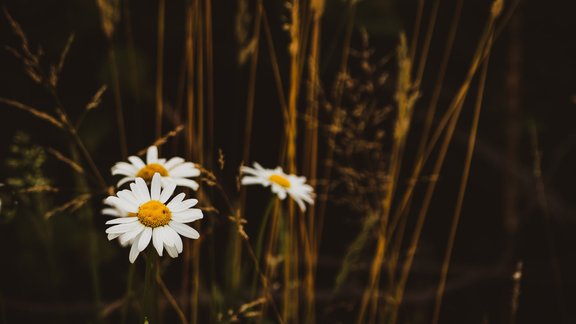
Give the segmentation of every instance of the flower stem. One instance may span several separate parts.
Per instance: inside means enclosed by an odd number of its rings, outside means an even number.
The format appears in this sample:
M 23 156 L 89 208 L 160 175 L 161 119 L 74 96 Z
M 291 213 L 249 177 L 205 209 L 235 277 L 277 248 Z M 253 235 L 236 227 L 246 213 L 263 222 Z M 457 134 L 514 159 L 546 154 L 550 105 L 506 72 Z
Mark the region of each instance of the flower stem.
M 126 323 L 128 307 L 129 304 L 132 296 L 132 289 L 133 281 L 135 270 L 135 266 L 132 262 L 129 267 L 127 279 L 126 292 L 125 291 L 124 303 L 122 307 L 121 316 L 121 323 L 124 324 Z
M 158 315 L 157 308 L 158 305 L 157 300 L 157 296 L 156 273 L 158 265 L 158 255 L 150 245 L 147 252 L 145 275 L 144 282 L 144 288 L 142 308 L 142 312 L 143 318 L 142 322 L 146 319 L 150 324 L 154 324 L 158 323 L 157 319 Z

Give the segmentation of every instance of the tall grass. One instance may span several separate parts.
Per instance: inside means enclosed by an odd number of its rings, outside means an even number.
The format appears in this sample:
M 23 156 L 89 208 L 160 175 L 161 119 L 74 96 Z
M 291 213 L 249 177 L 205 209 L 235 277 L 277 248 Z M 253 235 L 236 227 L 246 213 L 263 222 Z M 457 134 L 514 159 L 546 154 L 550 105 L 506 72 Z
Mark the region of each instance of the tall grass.
M 456 129 L 461 122 L 466 100 L 473 92 L 476 96 L 464 164 L 436 292 L 431 322 L 440 323 L 442 306 L 473 158 L 488 71 L 488 59 L 502 24 L 498 25 L 503 3 L 495 0 L 465 75 L 445 110 L 441 108 L 440 100 L 458 29 L 464 1 L 457 1 L 431 98 L 426 102 L 421 101 L 422 84 L 428 76 L 429 54 L 441 5 L 439 0 L 433 1 L 431 13 L 426 17 L 424 0 L 418 2 L 411 39 L 400 33 L 397 46 L 392 55 L 395 66 L 384 64 L 395 84 L 384 108 L 374 103 L 381 94 L 372 89 L 367 91 L 368 100 L 346 100 L 356 94 L 351 84 L 359 84 L 350 63 L 354 52 L 356 1 L 346 1 L 345 29 L 338 39 L 338 65 L 333 76 L 324 70 L 323 39 L 329 31 L 324 22 L 326 2 L 322 0 L 284 0 L 286 39 L 277 38 L 280 28 L 269 21 L 271 12 L 264 1 L 242 2 L 240 22 L 248 21 L 243 38 L 245 42 L 240 61 L 248 64 L 243 108 L 241 161 L 244 165 L 253 162 L 253 152 L 264 149 L 255 145 L 254 135 L 263 121 L 259 116 L 261 109 L 276 109 L 284 123 L 279 125 L 278 163 L 287 173 L 304 175 L 315 188 L 317 202 L 302 213 L 290 199 L 281 201 L 273 197 L 262 218 L 247 217 L 248 206 L 255 202 L 246 188 L 231 189 L 215 168 L 218 160 L 222 172 L 226 167 L 236 170 L 238 166 L 226 166 L 223 152 L 216 152 L 215 133 L 227 131 L 218 129 L 219 109 L 215 94 L 227 92 L 216 88 L 213 17 L 216 13 L 211 0 L 190 0 L 177 4 L 158 0 L 154 94 L 154 143 L 138 143 L 138 149 L 150 144 L 161 146 L 175 138 L 184 137 L 183 151 L 176 142 L 173 149 L 202 168 L 201 189 L 195 194 L 209 219 L 200 226 L 201 240 L 186 241 L 182 258 L 148 262 L 145 288 L 140 284 L 137 269 L 130 267 L 125 294 L 115 303 L 106 306 L 101 293 L 100 252 L 97 241 L 99 217 L 91 204 L 114 191 L 102 172 L 108 167 L 97 165 L 78 129 L 91 110 L 106 105 L 106 86 L 100 88 L 75 122 L 64 108 L 58 92 L 57 79 L 67 53 L 74 50 L 72 38 L 65 47 L 60 62 L 54 65 L 51 77 L 44 70 L 41 55 L 31 50 L 23 28 L 6 12 L 6 16 L 22 45 L 12 52 L 22 61 L 31 80 L 46 88 L 56 109 L 48 112 L 12 99 L 0 98 L 0 104 L 18 109 L 50 124 L 68 136 L 69 152 L 49 151 L 76 172 L 74 187 L 83 194 L 56 208 L 51 215 L 77 210 L 91 230 L 89 237 L 94 306 L 99 320 L 121 312 L 122 321 L 128 322 L 133 314 L 160 306 L 159 318 L 171 316 L 183 323 L 228 322 L 289 323 L 309 323 L 322 322 L 327 302 L 320 302 L 319 266 L 322 261 L 323 240 L 332 228 L 326 225 L 329 207 L 335 196 L 333 188 L 341 168 L 339 138 L 343 136 L 364 141 L 365 152 L 378 152 L 377 163 L 364 156 L 349 155 L 371 166 L 367 177 L 379 183 L 360 193 L 365 198 L 360 232 L 356 233 L 339 265 L 339 274 L 335 280 L 336 294 L 352 277 L 358 264 L 369 265 L 362 271 L 361 292 L 348 315 L 356 323 L 403 323 L 404 298 L 424 228 Z M 144 154 L 133 150 L 134 143 L 128 143 L 125 125 L 130 120 L 124 107 L 114 37 L 120 14 L 115 1 L 98 0 L 102 29 L 109 45 L 110 75 L 121 160 L 131 154 Z M 171 112 L 165 104 L 167 94 L 165 61 L 174 54 L 167 51 L 166 39 L 167 6 L 176 6 L 184 12 L 183 31 L 183 70 L 180 82 L 181 107 Z M 357 136 L 351 125 L 354 114 L 378 134 L 373 142 Z M 259 107 L 257 97 L 273 89 L 278 99 L 276 107 Z M 161 294 L 152 293 L 145 298 L 150 303 L 134 307 L 135 295 L 157 284 Z M 127 42 L 132 42 L 131 8 L 126 0 L 123 11 Z M 260 67 L 271 70 L 270 89 L 259 89 Z M 367 35 L 363 33 L 365 48 L 361 55 L 366 67 L 372 58 Z M 178 265 L 177 281 L 163 279 L 170 264 Z M 183 123 L 164 131 L 168 114 Z M 416 124 L 414 116 L 417 109 L 424 117 L 423 125 Z M 416 194 L 417 185 L 428 178 L 423 193 Z M 376 78 L 376 68 L 364 68 L 369 78 Z M 134 78 L 138 76 L 133 54 L 130 59 Z M 422 24 L 427 17 L 428 22 L 421 42 Z M 416 146 L 415 155 L 407 150 Z M 415 126 L 420 138 L 415 141 Z M 379 76 L 383 85 L 386 78 Z

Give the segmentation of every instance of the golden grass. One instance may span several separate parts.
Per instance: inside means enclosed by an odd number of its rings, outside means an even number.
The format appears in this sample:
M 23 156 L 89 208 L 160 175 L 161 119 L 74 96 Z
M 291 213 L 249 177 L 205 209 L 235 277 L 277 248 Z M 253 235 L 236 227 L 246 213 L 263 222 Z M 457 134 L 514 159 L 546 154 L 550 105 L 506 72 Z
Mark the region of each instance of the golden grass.
M 250 163 L 253 146 L 253 133 L 257 126 L 258 67 L 264 62 L 260 47 L 266 49 L 279 102 L 278 108 L 284 120 L 278 163 L 289 173 L 305 175 L 316 188 L 316 204 L 302 214 L 290 199 L 285 203 L 276 199 L 270 204 L 269 224 L 263 222 L 258 240 L 253 240 L 247 228 L 246 206 L 248 201 L 245 189 L 231 199 L 212 170 L 217 162 L 224 169 L 224 154 L 220 149 L 215 157 L 214 137 L 215 129 L 213 23 L 212 0 L 189 0 L 185 2 L 184 67 L 180 86 L 186 109 L 175 111 L 176 120 L 186 121 L 163 135 L 164 105 L 164 84 L 166 0 L 158 0 L 154 125 L 156 146 L 161 146 L 184 132 L 186 158 L 199 164 L 205 186 L 196 194 L 205 213 L 218 213 L 229 227 L 225 273 L 229 274 L 229 283 L 203 282 L 202 258 L 208 254 L 223 255 L 208 238 L 214 233 L 213 222 L 206 222 L 199 230 L 208 232 L 201 240 L 185 243 L 181 277 L 178 294 L 173 294 L 162 278 L 160 269 L 156 269 L 154 277 L 165 299 L 182 323 L 198 323 L 204 320 L 200 294 L 205 290 L 214 292 L 224 287 L 231 297 L 209 303 L 213 310 L 225 304 L 229 312 L 207 317 L 238 321 L 245 317 L 261 323 L 271 319 L 280 323 L 313 323 L 318 320 L 317 299 L 317 270 L 328 202 L 337 154 L 336 137 L 346 131 L 345 113 L 352 110 L 362 112 L 363 107 L 348 107 L 345 98 L 349 89 L 345 84 L 354 81 L 348 72 L 357 1 L 349 1 L 339 66 L 330 97 L 331 110 L 327 121 L 320 118 L 325 92 L 321 73 L 324 0 L 287 0 L 288 61 L 279 60 L 272 27 L 262 0 L 256 0 L 250 38 L 247 31 L 242 32 L 245 48 L 238 53 L 240 62 L 249 62 L 245 122 L 243 129 L 242 163 Z M 335 287 L 340 287 L 370 244 L 376 245 L 366 262 L 369 266 L 366 284 L 354 315 L 356 323 L 398 322 L 405 292 L 426 220 L 453 136 L 474 80 L 479 79 L 463 171 L 437 289 L 432 323 L 438 323 L 471 166 L 488 69 L 488 56 L 499 31 L 496 21 L 503 11 L 503 1 L 495 0 L 466 75 L 445 111 L 437 111 L 464 1 L 457 2 L 435 86 L 429 103 L 420 103 L 420 85 L 424 79 L 440 4 L 440 0 L 434 0 L 422 44 L 419 40 L 424 14 L 425 0 L 419 0 L 411 41 L 401 33 L 395 55 L 397 65 L 391 130 L 386 129 L 390 148 L 381 154 L 386 155 L 385 180 L 375 191 L 374 206 L 367 208 L 362 228 L 345 255 Z M 55 113 L 50 114 L 13 100 L 0 98 L 0 103 L 25 111 L 67 133 L 71 144 L 72 158 L 51 148 L 48 152 L 77 172 L 78 186 L 87 189 L 86 179 L 95 179 L 101 189 L 88 191 L 47 212 L 45 217 L 86 208 L 92 196 L 111 190 L 77 132 L 86 113 L 100 106 L 107 86 L 100 87 L 75 123 L 70 120 L 57 93 L 58 79 L 74 39 L 73 34 L 68 40 L 57 63 L 45 74 L 41 67 L 42 52 L 33 52 L 20 25 L 6 12 L 10 24 L 21 43 L 21 48 L 9 50 L 24 62 L 25 72 L 34 82 L 44 85 L 49 91 L 56 106 Z M 98 0 L 102 29 L 108 41 L 112 86 L 118 135 L 122 159 L 128 155 L 119 73 L 114 44 L 114 36 L 119 17 L 119 10 L 112 1 Z M 413 125 L 414 109 L 425 106 L 427 110 L 419 144 L 413 162 L 405 157 Z M 126 309 L 133 289 L 131 274 L 125 297 L 100 310 L 104 318 L 117 309 Z M 415 201 L 416 184 L 429 164 L 432 168 L 422 201 Z M 93 284 L 98 286 L 98 251 L 92 236 Z M 409 210 L 416 211 L 416 224 L 412 229 L 408 224 Z M 226 202 L 224 207 L 214 206 L 217 194 Z M 404 187 L 403 173 L 410 173 L 409 183 Z M 131 42 L 131 26 L 127 22 L 127 39 Z M 253 287 L 243 281 L 251 277 L 255 278 Z M 51 191 L 50 186 L 29 191 Z M 95 300 L 101 300 L 96 287 Z M 325 128 L 326 138 L 323 143 L 322 132 Z M 130 17 L 127 3 L 125 17 Z M 288 76 L 281 74 L 285 66 Z

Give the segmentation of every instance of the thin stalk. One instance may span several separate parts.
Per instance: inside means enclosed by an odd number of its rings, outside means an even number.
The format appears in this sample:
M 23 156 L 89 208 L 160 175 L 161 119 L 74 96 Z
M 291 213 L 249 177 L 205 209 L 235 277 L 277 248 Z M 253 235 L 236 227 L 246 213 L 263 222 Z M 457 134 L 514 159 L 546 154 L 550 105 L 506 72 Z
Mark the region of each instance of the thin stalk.
M 419 87 L 421 81 L 423 76 L 429 51 L 438 14 L 439 8 L 440 0 L 435 0 L 430 16 L 430 20 L 427 29 L 426 37 L 423 45 L 422 50 L 420 57 L 417 73 L 415 79 L 415 86 Z
M 305 141 L 304 160 L 304 168 L 303 172 L 311 182 L 315 182 L 317 177 L 318 151 L 318 111 L 319 107 L 318 96 L 320 85 L 319 74 L 321 22 L 322 22 L 324 0 L 317 0 L 311 2 L 311 8 L 313 23 L 310 56 L 308 63 L 308 70 L 309 74 L 308 79 L 309 84 L 308 95 L 308 103 L 306 117 L 307 124 Z M 315 209 L 312 205 L 308 210 L 306 218 L 309 221 L 305 225 L 305 218 L 300 217 L 301 236 L 307 240 L 304 245 L 306 258 L 305 294 L 306 302 L 306 322 L 310 323 L 314 322 L 315 316 L 315 278 L 318 249 L 319 242 L 316 240 L 315 215 Z
M 562 275 L 561 267 L 551 222 L 552 216 L 549 209 L 549 204 L 546 192 L 546 188 L 542 174 L 542 154 L 540 149 L 536 127 L 532 125 L 531 130 L 531 136 L 533 160 L 533 173 L 536 183 L 536 198 L 543 212 L 544 224 L 543 229 L 547 247 L 549 254 L 549 262 L 552 272 L 552 281 L 554 286 L 557 311 L 562 323 L 569 323 L 568 315 L 563 290 L 564 285 Z
M 301 39 L 302 34 L 301 17 L 301 2 L 298 0 L 293 0 L 292 5 L 290 27 L 289 31 L 290 35 L 290 43 L 289 47 L 290 61 L 290 81 L 288 103 L 288 122 L 286 126 L 287 149 L 286 162 L 288 173 L 297 174 L 296 167 L 297 133 L 297 109 L 300 90 L 302 48 L 304 44 Z M 298 286 L 298 242 L 297 233 L 295 230 L 295 214 L 294 203 L 291 199 L 288 203 L 288 229 L 287 248 L 284 258 L 284 276 L 283 321 L 289 322 L 298 318 L 298 291 L 296 287 Z
M 480 64 L 487 55 L 489 39 L 493 29 L 496 16 L 492 15 L 490 17 L 475 54 L 466 79 L 454 99 L 448 111 L 445 116 L 445 120 L 449 120 L 447 129 L 436 161 L 432 171 L 433 179 L 429 182 L 413 233 L 399 281 L 394 293 L 396 302 L 393 306 L 393 310 L 391 319 L 391 323 L 396 323 L 398 315 L 398 310 L 403 297 L 405 287 L 416 251 L 432 197 L 435 191 L 438 176 L 442 168 L 452 137 L 454 131 L 459 118 L 464 101 L 466 97 L 473 78 Z M 435 139 L 432 137 L 428 151 L 419 161 L 414 171 L 419 173 L 423 165 L 422 161 L 426 159 L 429 153 L 435 145 Z M 408 191 L 404 198 L 409 198 L 413 189 L 413 185 L 408 188 Z M 440 130 L 444 127 L 439 126 L 436 134 L 440 134 Z
M 132 289 L 135 272 L 135 264 L 131 263 L 129 266 L 125 295 L 124 300 L 121 311 L 121 324 L 125 324 L 127 320 L 127 314 L 129 302 L 131 300 L 132 296 Z
M 429 105 L 428 106 L 421 137 L 416 156 L 420 156 L 423 152 L 429 137 L 437 107 L 443 87 L 443 84 L 449 62 L 451 57 L 453 45 L 455 40 L 456 32 L 457 32 L 463 4 L 463 0 L 459 0 L 456 4 L 445 48 L 437 78 Z
M 185 143 L 187 158 L 192 160 L 194 153 L 194 138 L 195 130 L 194 123 L 195 119 L 194 92 L 194 58 L 195 54 L 194 29 L 194 21 L 196 12 L 194 8 L 193 0 L 188 0 L 186 6 L 186 24 L 185 47 L 186 51 L 185 55 L 186 69 L 186 139 Z M 191 301 L 190 306 L 192 306 L 191 298 L 187 295 L 189 292 L 190 270 L 192 254 L 191 243 L 187 241 L 185 248 L 183 261 L 182 282 L 181 288 L 182 294 L 186 299 Z M 190 312 L 191 319 L 193 311 L 191 307 Z
M 415 60 L 415 55 L 417 48 L 418 40 L 423 17 L 423 15 L 425 0 L 418 0 L 417 8 L 416 13 L 414 24 L 413 31 L 411 39 L 412 41 L 410 47 L 410 60 L 413 61 Z
M 366 314 L 369 308 L 371 309 L 371 318 L 375 318 L 377 313 L 378 287 L 379 283 L 386 250 L 389 240 L 386 230 L 391 212 L 393 199 L 395 194 L 403 158 L 403 155 L 412 116 L 413 107 L 412 90 L 413 85 L 411 80 L 412 70 L 411 62 L 407 52 L 405 37 L 401 37 L 397 52 L 399 71 L 400 75 L 398 79 L 395 98 L 398 112 L 396 121 L 394 127 L 394 139 L 387 172 L 390 178 L 386 185 L 386 195 L 382 200 L 382 215 L 380 219 L 376 252 L 373 259 L 370 271 L 369 283 L 363 294 L 360 310 L 357 320 L 358 324 L 366 322 Z
M 254 39 L 254 51 L 251 57 L 246 106 L 246 113 L 244 135 L 244 148 L 242 157 L 246 164 L 249 160 L 251 139 L 253 124 L 254 106 L 256 87 L 256 83 L 259 51 L 260 29 L 262 18 L 262 14 L 263 6 L 258 4 L 255 19 L 253 35 Z
M 49 86 L 48 87 L 49 92 L 56 105 L 56 111 L 60 118 L 65 124 L 67 133 L 72 139 L 74 143 L 80 151 L 80 154 L 84 159 L 100 186 L 103 192 L 108 192 L 108 187 L 103 177 L 95 163 L 91 155 L 84 144 L 82 140 L 79 136 L 75 127 L 70 120 L 65 110 L 55 89 Z
M 134 86 L 133 89 L 137 102 L 141 101 L 140 100 L 140 90 L 138 86 L 138 70 L 136 58 L 135 54 L 133 33 L 132 28 L 132 23 L 130 7 L 130 0 L 122 0 L 123 6 L 123 16 L 125 31 L 125 35 L 128 48 L 129 62 L 130 67 L 131 81 Z M 133 118 L 135 116 L 130 116 Z
M 164 63 L 164 46 L 165 24 L 165 14 L 166 0 L 158 0 L 158 14 L 157 37 L 157 51 L 156 74 L 156 87 L 155 91 L 156 101 L 156 138 L 160 138 L 162 135 L 163 99 L 163 85 Z
M 262 22 L 264 29 L 264 34 L 266 38 L 266 41 L 273 71 L 274 78 L 280 105 L 285 122 L 289 121 L 288 120 L 288 109 L 287 102 L 279 66 L 275 48 L 271 31 L 266 12 L 263 7 L 262 0 L 259 0 L 258 5 L 260 9 L 262 16 Z
M 168 301 L 169 303 L 177 314 L 179 319 L 182 324 L 188 324 L 188 322 L 184 313 L 178 304 L 176 300 L 173 295 L 172 295 L 162 279 L 159 267 L 157 267 L 156 276 L 155 280 L 158 286 Z
M 280 228 L 280 223 L 282 216 L 280 202 L 281 201 L 275 198 L 272 214 L 272 220 L 269 232 L 268 243 L 266 251 L 264 255 L 264 273 L 263 277 L 266 282 L 271 282 L 274 280 L 275 270 L 276 266 L 274 256 L 279 238 Z M 264 317 L 268 303 L 274 302 L 272 296 L 271 299 L 266 301 L 262 306 L 262 315 L 259 322 L 260 323 L 264 322 Z M 268 287 L 263 287 L 264 291 L 269 295 Z M 284 318 L 280 317 L 281 321 Z
M 437 181 L 430 181 L 426 191 L 422 206 L 418 215 L 417 222 L 413 233 L 411 242 L 407 252 L 407 258 L 404 263 L 400 279 L 395 291 L 395 302 L 393 310 L 391 323 L 396 323 L 398 314 L 398 308 L 402 301 L 404 290 L 418 244 L 421 232 L 422 232 L 428 209 L 435 191 Z M 445 136 L 444 141 L 439 153 L 439 156 L 434 166 L 432 174 L 437 177 L 442 167 L 456 125 L 459 118 L 462 104 L 456 113 L 452 118 L 449 128 Z
M 323 227 L 327 204 L 327 200 L 329 193 L 329 185 L 332 174 L 332 170 L 335 147 L 334 145 L 328 145 L 326 156 L 324 163 L 324 172 L 321 179 L 325 180 L 325 184 L 322 191 L 318 195 L 318 199 L 319 203 L 317 217 L 318 217 L 317 234 L 317 241 L 320 242 L 323 234 Z M 354 24 L 354 20 L 356 9 L 356 1 L 351 1 L 349 5 L 347 26 L 343 42 L 342 55 L 338 75 L 346 75 L 348 72 L 348 61 L 350 53 L 350 46 Z M 344 84 L 340 77 L 337 77 L 335 87 L 335 107 L 340 107 L 341 105 L 344 87 Z M 338 118 L 334 118 L 330 128 L 340 126 L 336 124 Z M 330 133 L 329 143 L 333 143 L 335 133 Z
M 159 266 L 158 259 L 158 255 L 151 245 L 147 248 L 145 273 L 144 282 L 144 286 L 142 306 L 142 322 L 147 319 L 150 324 L 158 323 L 158 307 L 157 294 L 156 277 L 157 267 Z
M 480 77 L 479 86 L 472 125 L 468 142 L 468 146 L 464 168 L 458 196 L 449 235 L 447 247 L 445 251 L 444 260 L 442 265 L 440 281 L 437 291 L 432 323 L 437 324 L 439 320 L 442 301 L 446 285 L 448 272 L 459 223 L 470 171 L 475 145 L 477 135 L 481 109 L 488 69 L 488 59 L 483 64 L 483 68 Z M 490 51 L 491 45 L 491 41 L 488 42 L 488 51 Z
M 206 139 L 207 147 L 207 152 L 211 153 L 206 157 L 207 161 L 204 162 L 210 167 L 212 167 L 212 154 L 214 147 L 214 83 L 213 54 L 212 18 L 212 0 L 205 0 L 204 16 L 205 20 L 205 38 L 206 58 L 205 62 L 206 72 L 206 81 L 207 103 L 206 107 L 207 111 L 207 135 Z
M 457 113 L 460 106 L 465 99 L 471 83 L 480 65 L 486 57 L 485 52 L 485 45 L 488 39 L 489 34 L 493 27 L 494 20 L 492 18 L 487 25 L 482 36 L 468 72 L 466 78 L 449 106 L 448 110 L 445 112 L 431 136 L 426 146 L 422 155 L 418 156 L 407 188 L 396 211 L 389 228 L 388 232 L 391 233 L 395 231 L 399 217 L 403 214 L 410 202 L 413 194 L 416 183 L 420 176 L 425 164 L 434 150 L 443 133 L 449 125 L 454 115 Z M 433 173 L 431 178 L 434 178 L 438 175 Z M 435 182 L 435 179 L 430 180 Z
M 194 0 L 195 5 L 194 10 L 197 14 L 195 15 L 196 37 L 196 44 L 197 48 L 196 55 L 196 67 L 195 71 L 196 87 L 196 111 L 197 115 L 196 120 L 196 135 L 194 144 L 197 160 L 202 166 L 204 162 L 204 106 L 204 52 L 203 48 L 204 44 L 204 37 L 202 19 L 202 0 Z M 193 244 L 192 267 L 191 308 L 192 314 L 191 323 L 194 324 L 198 323 L 199 311 L 200 275 L 200 262 L 201 248 L 203 241 L 195 241 Z M 204 190 L 198 191 L 198 199 L 203 200 L 204 194 Z
M 115 50 L 111 40 L 109 38 L 109 54 L 111 62 L 110 66 L 112 79 L 112 87 L 114 95 L 115 112 L 116 116 L 116 121 L 118 129 L 120 150 L 123 160 L 128 156 L 127 149 L 127 137 L 125 127 L 124 117 L 122 105 L 122 98 L 121 94 L 119 76 L 118 65 Z

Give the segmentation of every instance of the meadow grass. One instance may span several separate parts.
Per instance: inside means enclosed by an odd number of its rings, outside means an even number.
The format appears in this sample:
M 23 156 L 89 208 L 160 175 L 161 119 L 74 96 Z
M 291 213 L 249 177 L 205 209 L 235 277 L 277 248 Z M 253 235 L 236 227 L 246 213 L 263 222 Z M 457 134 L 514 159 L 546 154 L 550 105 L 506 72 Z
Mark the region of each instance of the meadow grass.
M 136 317 L 154 323 L 164 316 L 185 323 L 227 322 L 284 323 L 321 323 L 329 305 L 319 301 L 319 276 L 325 275 L 320 268 L 324 236 L 331 231 L 329 209 L 340 174 L 377 181 L 358 195 L 363 200 L 361 227 L 341 257 L 332 297 L 345 290 L 346 282 L 359 276 L 365 278 L 354 284 L 362 293 L 352 298 L 347 320 L 358 323 L 404 323 L 402 308 L 407 285 L 426 221 L 455 131 L 462 122 L 466 98 L 476 95 L 458 193 L 453 208 L 453 214 L 429 322 L 438 323 L 473 159 L 491 50 L 496 39 L 515 8 L 509 8 L 503 17 L 502 1 L 495 0 L 465 76 L 444 110 L 440 101 L 464 2 L 458 0 L 430 100 L 423 102 L 420 96 L 426 69 L 441 1 L 435 0 L 428 17 L 424 10 L 426 0 L 419 0 L 411 36 L 400 33 L 397 47 L 385 62 L 394 61 L 396 66 L 384 63 L 385 75 L 370 49 L 367 32 L 362 33 L 365 49 L 354 49 L 356 1 L 346 2 L 345 29 L 338 42 L 338 63 L 333 76 L 323 72 L 323 37 L 329 30 L 323 22 L 326 3 L 322 0 L 293 0 L 280 2 L 285 8 L 285 39 L 276 39 L 278 34 L 268 18 L 271 13 L 262 0 L 239 2 L 237 31 L 245 43 L 238 60 L 248 67 L 242 129 L 243 142 L 239 158 L 243 166 L 253 162 L 254 151 L 263 149 L 254 145 L 254 133 L 266 121 L 258 117 L 264 109 L 277 109 L 283 123 L 278 126 L 278 164 L 289 174 L 304 175 L 316 191 L 315 204 L 302 211 L 291 199 L 281 200 L 272 197 L 260 219 L 248 214 L 251 193 L 242 185 L 232 191 L 222 177 L 227 159 L 221 151 L 216 152 L 214 139 L 219 116 L 215 113 L 215 66 L 212 1 L 190 0 L 180 5 L 184 13 L 183 61 L 176 109 L 166 109 L 165 96 L 166 69 L 166 32 L 168 17 L 165 0 L 158 0 L 156 40 L 153 129 L 153 143 L 129 144 L 126 129 L 131 119 L 124 105 L 117 52 L 118 23 L 123 19 L 128 47 L 132 48 L 131 6 L 125 0 L 122 13 L 116 1 L 98 0 L 102 30 L 108 42 L 110 85 L 102 85 L 85 107 L 76 110 L 72 119 L 59 94 L 58 80 L 68 53 L 74 50 L 74 37 L 70 37 L 57 64 L 47 63 L 41 53 L 32 51 L 24 30 L 6 11 L 5 15 L 21 44 L 11 50 L 24 66 L 26 74 L 50 94 L 54 111 L 36 108 L 12 98 L 0 98 L 0 103 L 26 112 L 67 135 L 69 152 L 48 148 L 47 152 L 72 170 L 77 194 L 45 214 L 45 222 L 75 212 L 89 230 L 88 237 L 95 320 L 105 322 L 116 315 L 124 323 Z M 151 246 L 147 251 L 144 284 L 138 274 L 144 265 L 139 260 L 127 270 L 125 294 L 109 304 L 102 296 L 101 252 L 99 248 L 99 223 L 106 222 L 92 206 L 104 195 L 115 194 L 114 186 L 106 182 L 108 166 L 97 165 L 78 130 L 94 109 L 102 109 L 108 86 L 112 92 L 119 150 L 118 162 L 133 154 L 143 156 L 148 145 L 154 145 L 194 162 L 202 170 L 200 191 L 187 193 L 196 197 L 207 216 L 195 226 L 201 235 L 199 240 L 185 240 L 182 256 L 174 260 L 158 258 Z M 258 89 L 259 67 L 268 62 L 272 77 L 270 89 Z M 257 97 L 264 91 L 276 91 L 277 107 L 259 107 Z M 395 83 L 384 105 L 376 99 L 382 96 L 372 79 L 388 85 L 388 74 Z M 350 64 L 358 56 L 369 80 L 364 82 Z M 342 155 L 362 162 L 366 169 L 346 168 Z M 414 132 L 414 114 L 417 109 L 425 115 L 422 128 Z M 131 78 L 139 78 L 134 56 L 129 55 Z M 516 310 L 520 279 L 516 281 L 513 305 Z M 351 180 L 346 185 L 357 191 L 361 185 Z M 415 192 L 426 177 L 424 192 Z M 377 133 L 370 139 L 357 134 Z M 369 97 L 358 98 L 358 88 Z M 351 138 L 347 147 L 338 141 Z M 252 232 L 248 220 L 259 230 Z M 182 121 L 176 126 L 166 121 Z M 429 24 L 422 30 L 425 17 Z M 226 230 L 217 229 L 223 222 Z M 414 145 L 418 149 L 407 154 Z

